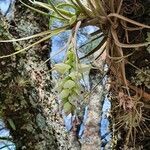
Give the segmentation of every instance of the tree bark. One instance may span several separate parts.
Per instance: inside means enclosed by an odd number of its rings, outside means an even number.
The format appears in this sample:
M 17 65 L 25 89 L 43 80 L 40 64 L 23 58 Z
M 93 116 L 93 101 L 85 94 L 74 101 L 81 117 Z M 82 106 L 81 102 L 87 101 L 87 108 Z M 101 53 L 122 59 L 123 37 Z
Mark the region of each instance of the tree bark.
M 48 68 L 47 64 L 42 63 L 48 58 L 49 50 L 46 41 L 18 55 L 3 59 L 0 59 L 0 109 L 1 115 L 6 125 L 10 130 L 10 133 L 16 146 L 16 149 L 39 150 L 50 150 L 59 149 L 59 145 L 63 145 L 58 141 L 57 129 L 54 129 L 54 126 L 51 119 L 55 116 L 50 115 L 52 106 L 51 106 L 54 98 L 51 92 L 51 86 L 50 74 L 46 72 L 50 69 Z M 14 20 L 9 23 L 5 22 L 1 16 L 0 39 L 12 39 L 12 37 L 18 38 L 28 36 L 48 29 L 48 20 L 39 15 L 36 13 L 34 13 L 19 3 L 16 3 L 16 7 L 15 16 Z M 10 54 L 23 47 L 26 47 L 36 40 L 32 39 L 28 41 L 9 43 L 0 43 L 0 56 L 6 55 Z M 62 132 L 65 130 L 61 127 Z M 65 137 L 65 134 L 61 137 Z
M 91 95 L 89 101 L 88 108 L 88 112 L 87 119 L 84 124 L 85 125 L 85 129 L 81 142 L 81 150 L 97 150 L 101 149 L 101 141 L 100 128 L 100 124 L 102 109 L 102 104 L 104 100 L 104 91 L 103 78 L 102 74 L 104 74 L 104 61 L 106 56 L 104 53 L 100 58 L 95 61 L 95 65 L 100 69 L 91 69 L 90 72 L 89 77 L 90 75 L 91 91 Z M 96 55 L 98 54 L 100 50 L 94 55 L 94 57 L 98 57 Z

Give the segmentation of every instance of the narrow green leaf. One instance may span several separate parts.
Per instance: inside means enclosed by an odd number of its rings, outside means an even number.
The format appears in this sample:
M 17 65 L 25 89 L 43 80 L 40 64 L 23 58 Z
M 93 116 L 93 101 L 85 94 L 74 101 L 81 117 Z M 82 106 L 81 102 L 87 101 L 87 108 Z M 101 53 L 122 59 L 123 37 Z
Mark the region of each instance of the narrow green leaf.
M 98 39 L 100 39 L 103 35 L 102 33 L 101 35 L 94 38 L 90 40 L 86 43 L 80 46 L 79 49 L 81 49 L 88 44 L 89 44 L 97 40 Z
M 22 0 L 19 0 L 21 3 L 32 10 L 33 10 L 39 13 L 44 15 L 48 16 L 51 15 L 45 12 L 35 8 L 26 4 L 27 3 L 22 2 Z
M 9 124 L 13 130 L 16 130 L 16 127 L 12 119 L 8 118 L 10 119 L 7 119 L 7 120 Z
M 91 55 L 100 49 L 106 41 L 106 38 L 102 38 L 104 39 L 99 43 L 97 47 L 96 47 L 84 56 L 80 58 L 80 60 L 85 58 Z M 101 55 L 103 52 L 102 50 Z
M 72 8 L 77 11 L 78 10 L 76 6 L 68 3 L 59 3 L 57 6 L 57 8 L 64 8 L 65 7 Z
M 26 37 L 21 38 L 17 39 L 5 40 L 0 40 L 0 44 L 2 42 L 3 43 L 12 42 L 21 41 L 28 40 L 34 38 L 40 37 L 51 33 L 51 32 L 52 31 L 48 30 L 37 34 Z
M 20 50 L 8 55 L 0 56 L 0 60 L 2 58 L 5 58 L 13 56 L 22 52 L 40 43 L 49 39 L 53 36 L 65 31 L 68 27 L 69 26 L 65 26 L 60 28 L 52 30 L 51 29 L 51 34 L 45 37 L 30 45 Z M 16 39 L 15 41 L 17 41 Z

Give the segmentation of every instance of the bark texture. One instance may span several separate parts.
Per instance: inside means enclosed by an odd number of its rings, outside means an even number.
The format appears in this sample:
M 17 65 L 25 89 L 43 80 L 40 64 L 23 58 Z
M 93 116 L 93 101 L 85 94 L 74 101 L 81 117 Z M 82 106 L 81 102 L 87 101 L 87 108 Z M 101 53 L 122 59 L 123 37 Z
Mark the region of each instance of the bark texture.
M 102 109 L 102 104 L 104 100 L 104 87 L 102 83 L 103 78 L 102 73 L 104 73 L 104 66 L 105 54 L 95 61 L 95 65 L 98 66 L 99 69 L 91 69 L 90 71 L 90 75 L 91 91 L 91 95 L 89 101 L 88 110 L 88 114 L 87 119 L 85 123 L 85 129 L 81 142 L 81 150 L 97 150 L 101 149 L 101 145 L 100 128 L 100 124 Z M 94 55 L 97 55 L 98 51 L 97 53 Z
M 13 138 L 13 141 L 16 145 L 16 149 L 41 150 L 50 150 L 59 149 L 59 143 L 57 139 L 58 137 L 56 132 L 52 123 L 52 119 L 54 116 L 50 115 L 52 102 L 54 98 L 51 93 L 51 87 L 50 74 L 45 72 L 49 71 L 47 64 L 41 65 L 47 59 L 49 51 L 49 47 L 46 46 L 46 41 L 22 53 L 17 55 L 10 58 L 0 59 L 0 109 L 1 115 L 10 131 Z M 44 30 L 48 30 L 48 21 L 41 16 L 37 14 L 32 12 L 28 9 L 23 6 L 19 3 L 16 3 L 16 7 L 15 16 L 14 20 L 9 23 L 1 16 L 0 37 L 2 39 L 10 39 L 13 37 L 17 38 L 31 35 Z M 0 56 L 10 54 L 15 51 L 23 47 L 26 47 L 34 41 L 32 38 L 31 40 L 23 42 L 5 43 L 0 43 Z

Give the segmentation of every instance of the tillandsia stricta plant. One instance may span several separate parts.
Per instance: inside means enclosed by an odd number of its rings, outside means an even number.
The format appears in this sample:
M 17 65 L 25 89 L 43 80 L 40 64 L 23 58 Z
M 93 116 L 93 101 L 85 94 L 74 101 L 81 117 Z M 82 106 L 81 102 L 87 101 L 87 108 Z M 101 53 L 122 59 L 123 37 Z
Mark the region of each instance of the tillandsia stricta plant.
M 105 51 L 107 56 L 107 62 L 110 67 L 111 73 L 115 79 L 115 88 L 112 82 L 112 88 L 117 89 L 118 96 L 117 100 L 121 103 L 122 99 L 118 97 L 121 91 L 125 96 L 132 101 L 136 101 L 138 98 L 135 99 L 135 95 L 137 95 L 142 99 L 149 99 L 150 95 L 144 90 L 131 85 L 129 81 L 126 76 L 126 63 L 132 67 L 141 71 L 143 71 L 137 67 L 128 60 L 129 56 L 132 56 L 142 48 L 148 46 L 150 43 L 150 41 L 145 42 L 142 36 L 133 40 L 132 37 L 137 31 L 142 32 L 144 28 L 148 32 L 150 26 L 146 24 L 143 24 L 132 19 L 136 19 L 128 14 L 137 14 L 137 10 L 135 7 L 137 6 L 142 9 L 142 7 L 138 0 L 137 1 L 115 0 L 65 0 L 61 3 L 55 4 L 50 0 L 46 3 L 34 0 L 28 0 L 31 2 L 31 6 L 26 4 L 20 0 L 21 4 L 22 3 L 31 9 L 40 13 L 47 17 L 50 17 L 50 26 L 54 19 L 62 22 L 62 27 L 56 27 L 51 30 L 45 31 L 41 33 L 27 37 L 19 39 L 7 40 L 1 40 L 0 42 L 10 42 L 23 40 L 27 40 L 32 38 L 43 37 L 43 38 L 36 42 L 10 55 L 0 56 L 0 58 L 6 58 L 20 53 L 43 41 L 48 40 L 49 38 L 67 30 L 72 30 L 73 32 L 79 21 L 81 23 L 80 27 L 84 27 L 90 25 L 96 26 L 100 29 L 90 35 L 96 35 L 102 33 L 98 38 L 100 39 L 98 45 L 88 53 L 83 58 L 87 57 L 91 55 L 100 49 L 99 56 Z M 81 68 L 76 58 L 78 54 L 71 49 L 77 49 L 74 46 L 70 46 L 67 53 L 67 57 L 64 63 L 55 65 L 55 69 L 63 75 L 65 75 L 64 79 L 59 83 L 63 83 L 58 90 L 62 99 L 65 107 L 68 113 L 74 109 L 74 104 L 69 100 L 71 95 L 75 92 L 77 94 L 78 92 L 74 90 L 79 86 L 76 81 L 80 77 L 80 73 L 77 73 L 77 78 L 73 78 L 71 77 L 75 75 L 79 68 Z M 134 6 L 129 12 L 127 6 L 130 6 L 130 4 Z M 141 91 L 143 92 L 142 97 L 140 97 Z M 149 73 L 144 75 L 150 77 Z M 127 113 L 130 119 L 130 113 Z M 70 38 L 74 39 L 74 35 Z M 137 111 L 134 112 L 138 113 Z

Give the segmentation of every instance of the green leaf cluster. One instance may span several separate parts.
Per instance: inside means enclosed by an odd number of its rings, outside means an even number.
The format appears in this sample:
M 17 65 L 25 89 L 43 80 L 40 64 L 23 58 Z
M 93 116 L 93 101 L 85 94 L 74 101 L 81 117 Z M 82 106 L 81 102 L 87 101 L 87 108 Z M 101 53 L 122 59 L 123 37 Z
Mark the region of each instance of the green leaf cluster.
M 82 78 L 82 73 L 89 71 L 90 68 L 92 68 L 88 65 L 79 63 L 73 48 L 70 48 L 67 53 L 67 57 L 65 61 L 63 63 L 55 64 L 54 69 L 62 76 L 58 81 L 54 89 L 55 91 L 59 93 L 59 96 L 62 101 L 63 109 L 66 114 L 73 113 L 74 113 L 77 107 L 81 107 L 79 106 L 78 105 L 79 101 L 83 100 L 82 99 L 81 93 L 82 89 L 82 87 L 80 83 L 80 81 Z

